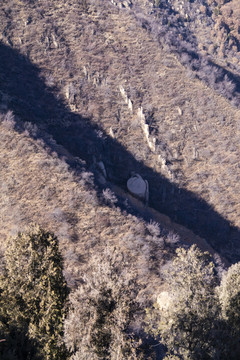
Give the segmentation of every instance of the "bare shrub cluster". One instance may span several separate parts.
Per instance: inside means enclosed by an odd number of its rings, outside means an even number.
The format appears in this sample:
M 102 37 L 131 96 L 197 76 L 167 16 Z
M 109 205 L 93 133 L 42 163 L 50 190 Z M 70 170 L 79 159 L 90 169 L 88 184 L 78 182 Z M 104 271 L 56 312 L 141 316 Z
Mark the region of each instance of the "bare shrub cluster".
M 136 352 L 138 344 L 130 325 L 137 312 L 139 306 L 136 301 L 136 297 L 139 290 L 136 281 L 134 274 L 124 256 L 118 249 L 106 249 L 102 256 L 95 256 L 94 260 L 95 264 L 90 276 L 83 276 L 83 284 L 75 291 L 70 295 L 70 305 L 69 314 L 65 322 L 65 342 L 72 354 L 72 359 L 132 359 L 132 360 L 141 358 Z
M 167 47 L 169 51 L 174 53 L 182 64 L 190 71 L 189 74 L 190 77 L 196 77 L 203 81 L 209 86 L 228 99 L 231 100 L 234 105 L 238 106 L 240 101 L 239 88 L 239 82 L 232 72 L 226 70 L 198 51 L 198 45 L 196 38 L 191 30 L 191 24 L 197 23 L 199 27 L 199 17 L 204 18 L 204 26 L 210 28 L 214 26 L 214 22 L 211 16 L 213 4 L 209 5 L 204 1 L 197 1 L 192 2 L 184 1 L 181 6 L 181 10 L 175 6 L 175 0 L 171 1 L 162 1 L 154 6 L 151 16 L 138 13 L 136 15 L 143 27 L 152 32 L 163 48 Z M 207 9 L 203 13 L 199 12 L 200 5 Z M 188 21 L 190 23 L 187 27 Z

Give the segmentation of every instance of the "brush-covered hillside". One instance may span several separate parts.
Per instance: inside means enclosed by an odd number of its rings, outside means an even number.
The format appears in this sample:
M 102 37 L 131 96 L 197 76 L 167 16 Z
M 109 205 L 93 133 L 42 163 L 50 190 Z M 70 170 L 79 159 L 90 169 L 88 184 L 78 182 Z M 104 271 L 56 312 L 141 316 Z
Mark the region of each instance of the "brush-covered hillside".
M 224 5 L 220 3 L 200 1 L 134 1 L 63 1 L 3 1 L 1 7 L 1 99 L 3 113 L 7 109 L 12 110 L 19 121 L 32 123 L 50 135 L 71 154 L 86 162 L 88 170 L 94 171 L 94 163 L 103 161 L 107 175 L 107 180 L 124 188 L 132 170 L 148 180 L 150 191 L 150 206 L 167 215 L 174 221 L 188 228 L 211 243 L 215 248 L 229 257 L 238 256 L 239 226 L 238 180 L 239 128 L 239 62 L 238 37 L 234 29 L 225 36 L 219 37 L 219 21 L 223 25 L 226 8 L 230 8 L 232 1 Z M 239 10 L 232 4 L 232 21 L 236 24 L 234 14 Z M 225 47 L 223 56 L 218 55 L 223 42 Z M 216 49 L 211 52 L 211 45 Z
M 65 342 L 69 352 L 65 357 L 73 360 L 108 359 L 162 359 L 168 348 L 172 357 L 175 353 L 171 344 L 162 334 L 146 330 L 145 308 L 152 305 L 161 291 L 166 289 L 171 281 L 162 275 L 162 271 L 169 268 L 177 247 L 188 249 L 190 245 L 195 244 L 213 255 L 215 263 L 230 265 L 240 261 L 240 167 L 239 163 L 240 143 L 240 8 L 237 0 L 2 0 L 0 6 L 0 202 L 1 268 L 4 275 L 7 261 L 4 255 L 9 246 L 9 239 L 33 223 L 56 234 L 63 259 L 63 271 L 70 293 L 69 311 L 76 315 L 67 316 Z M 106 316 L 90 316 L 92 323 L 96 320 L 96 329 L 86 325 L 87 335 L 77 325 L 78 304 L 86 300 L 79 289 L 89 283 L 89 307 L 97 303 L 94 285 L 103 298 L 95 308 L 100 309 L 107 297 L 102 289 L 105 277 L 116 286 L 115 298 L 124 293 L 122 305 L 109 323 L 117 325 L 111 333 L 117 334 L 117 342 L 112 343 L 104 331 Z M 149 199 L 145 202 L 129 193 L 126 182 L 134 174 L 139 174 L 149 184 Z M 230 354 L 212 342 L 202 353 L 212 354 L 207 359 L 223 359 Z M 179 359 L 200 359 L 198 349 L 195 353 L 179 351 Z M 40 345 L 42 358 L 61 360 L 44 346 Z M 127 284 L 131 292 L 128 299 L 138 301 L 134 312 L 125 297 Z M 221 317 L 215 329 L 206 330 L 206 335 L 220 328 L 227 318 Z M 22 359 L 13 351 L 4 355 L 9 360 Z M 119 284 L 111 276 L 116 261 Z M 78 331 L 82 331 L 87 340 L 79 345 Z M 211 278 L 211 290 L 221 283 Z M 0 346 L 5 333 L 0 326 Z M 228 322 L 221 334 L 229 333 Z M 101 352 L 99 343 L 103 344 L 108 350 Z M 113 308 L 110 301 L 106 308 L 111 312 Z M 193 258 L 203 259 L 198 253 L 194 253 Z M 28 331 L 26 337 L 37 339 Z M 222 273 L 222 265 L 214 273 Z M 228 345 L 237 354 L 238 348 Z M 123 260 L 114 259 L 117 253 Z M 218 305 L 208 305 L 216 310 Z M 91 330 L 95 335 L 89 340 Z M 216 358 L 218 351 L 223 357 Z M 223 280 L 221 289 L 225 289 Z

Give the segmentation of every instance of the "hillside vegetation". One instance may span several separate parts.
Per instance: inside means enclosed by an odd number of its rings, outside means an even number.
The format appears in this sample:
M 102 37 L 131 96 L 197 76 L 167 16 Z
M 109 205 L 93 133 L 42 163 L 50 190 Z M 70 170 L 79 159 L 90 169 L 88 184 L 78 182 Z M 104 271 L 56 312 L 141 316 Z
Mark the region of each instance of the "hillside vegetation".
M 189 2 L 189 14 L 197 13 L 190 23 L 182 23 L 181 16 L 171 10 L 177 2 L 160 2 L 158 6 L 146 1 L 132 2 L 129 7 L 121 8 L 109 1 L 34 2 L 20 1 L 3 1 L 1 8 L 1 32 L 2 42 L 1 83 L 2 109 L 10 108 L 23 121 L 31 122 L 52 135 L 54 139 L 72 154 L 86 161 L 88 168 L 92 166 L 95 159 L 104 161 L 109 180 L 124 187 L 131 171 L 137 171 L 150 182 L 150 205 L 208 240 L 218 249 L 231 256 L 232 248 L 237 257 L 239 214 L 238 193 L 239 111 L 227 98 L 238 103 L 237 81 L 233 87 L 225 77 L 230 75 L 224 64 L 209 65 L 207 55 L 191 60 L 198 43 L 196 35 L 206 38 L 203 33 L 205 14 L 198 21 L 199 13 L 196 9 L 201 2 Z M 216 79 L 209 83 L 211 74 L 216 71 Z M 233 64 L 232 77 L 238 70 L 237 66 Z M 164 20 L 167 16 L 172 25 L 165 25 Z M 214 25 L 213 14 L 208 20 Z
M 63 260 L 63 274 L 70 292 L 65 309 L 65 332 L 60 334 L 66 346 L 71 360 L 106 359 L 116 360 L 137 359 L 195 359 L 212 359 L 234 358 L 239 352 L 239 292 L 232 292 L 234 280 L 238 284 L 239 264 L 227 271 L 224 267 L 240 261 L 240 186 L 239 145 L 240 129 L 240 30 L 238 1 L 208 0 L 2 0 L 0 6 L 0 163 L 1 192 L 0 197 L 1 218 L 0 270 L 4 274 L 9 245 L 17 241 L 19 231 L 24 233 L 30 224 L 39 224 L 41 229 L 56 235 Z M 196 298 L 202 308 L 212 309 L 201 315 L 189 292 L 179 292 L 169 309 L 159 307 L 159 293 L 169 294 L 173 299 L 177 281 L 183 286 L 184 273 L 179 268 L 179 278 L 172 268 L 181 252 L 186 272 L 192 265 L 184 262 L 196 250 L 197 260 L 193 255 L 194 267 L 203 256 L 194 248 L 187 249 L 194 243 L 212 254 L 210 285 L 202 290 L 194 286 L 205 281 L 201 278 L 190 279 L 190 286 L 200 298 L 205 290 L 210 302 Z M 132 173 L 137 173 L 149 182 L 149 203 L 145 204 L 127 193 L 127 181 Z M 0 317 L 0 342 L 12 325 L 11 314 L 5 319 L 4 309 Z M 184 341 L 190 330 L 181 325 L 182 318 L 188 324 L 197 319 L 192 345 Z M 223 347 L 211 332 L 227 334 L 232 325 L 233 343 L 228 337 Z M 145 307 L 149 309 L 152 329 L 147 331 Z M 206 323 L 206 330 L 198 349 L 202 321 Z M 26 320 L 24 329 L 32 335 L 31 320 Z M 186 294 L 190 296 L 186 312 L 182 307 Z M 47 354 L 45 338 L 39 345 Z M 0 283 L 0 301 L 5 291 Z M 55 355 L 50 351 L 46 358 L 52 360 Z M 178 318 L 172 327 L 171 317 Z M 203 275 L 207 269 L 200 266 Z M 169 278 L 163 274 L 169 271 Z

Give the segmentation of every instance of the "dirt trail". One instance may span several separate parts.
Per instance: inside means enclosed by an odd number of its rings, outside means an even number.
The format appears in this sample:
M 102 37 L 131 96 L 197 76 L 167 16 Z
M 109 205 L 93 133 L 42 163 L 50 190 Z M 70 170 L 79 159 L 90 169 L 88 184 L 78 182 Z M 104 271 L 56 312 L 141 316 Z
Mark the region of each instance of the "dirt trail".
M 147 206 L 141 201 L 137 199 L 127 192 L 126 192 L 121 188 L 116 185 L 112 184 L 108 184 L 112 190 L 118 195 L 127 199 L 129 204 L 140 216 L 147 217 L 159 223 L 163 227 L 167 230 L 174 232 L 180 236 L 180 240 L 183 244 L 188 245 L 196 244 L 202 251 L 207 251 L 212 255 L 216 254 L 216 252 L 205 239 L 201 238 L 190 230 L 185 227 L 173 222 L 169 217 L 159 212 L 152 208 Z M 223 263 L 227 266 L 229 266 L 229 262 L 225 258 L 221 256 Z

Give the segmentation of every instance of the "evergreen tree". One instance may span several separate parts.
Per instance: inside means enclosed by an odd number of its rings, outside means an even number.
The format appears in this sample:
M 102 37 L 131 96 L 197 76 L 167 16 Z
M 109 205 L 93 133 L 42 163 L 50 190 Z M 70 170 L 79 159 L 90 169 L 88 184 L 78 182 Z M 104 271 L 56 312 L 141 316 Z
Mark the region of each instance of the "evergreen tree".
M 5 266 L 3 274 L 0 279 L 0 289 L 1 293 L 0 304 L 0 331 L 7 341 L 0 345 L 1 359 L 38 359 L 55 360 L 66 359 L 66 352 L 61 338 L 63 334 L 64 306 L 68 294 L 68 290 L 63 275 L 63 262 L 58 247 L 58 240 L 52 233 L 45 231 L 38 226 L 32 226 L 24 233 L 19 233 L 16 237 L 9 239 L 5 256 Z
M 231 348 L 232 358 L 235 359 L 240 359 L 240 263 L 236 263 L 229 268 L 227 272 L 223 275 L 220 286 L 218 290 L 219 297 L 222 311 L 222 315 L 226 322 L 228 326 L 228 334 L 229 338 L 228 349 Z
M 220 286 L 218 286 L 219 280 L 215 267 L 208 252 L 202 253 L 196 246 L 192 246 L 189 250 L 179 248 L 176 253 L 176 257 L 165 272 L 165 279 L 168 286 L 167 291 L 161 293 L 153 309 L 147 309 L 147 320 L 150 331 L 167 347 L 168 351 L 166 359 L 201 360 L 223 360 L 228 359 L 235 360 L 240 359 L 240 263 L 234 265 L 223 275 Z
M 212 330 L 219 317 L 219 308 L 217 298 L 215 294 L 216 278 L 214 271 L 214 266 L 208 253 L 202 253 L 196 246 L 192 246 L 188 251 L 182 248 L 177 249 L 176 257 L 165 273 L 165 279 L 168 285 L 168 291 L 163 293 L 158 299 L 153 313 L 150 311 L 148 316 L 150 324 L 152 324 L 152 330 L 156 335 L 160 335 L 162 343 L 167 346 L 170 355 L 179 356 L 180 359 L 212 359 L 214 355 L 213 335 Z M 215 329 L 217 332 L 217 323 Z

